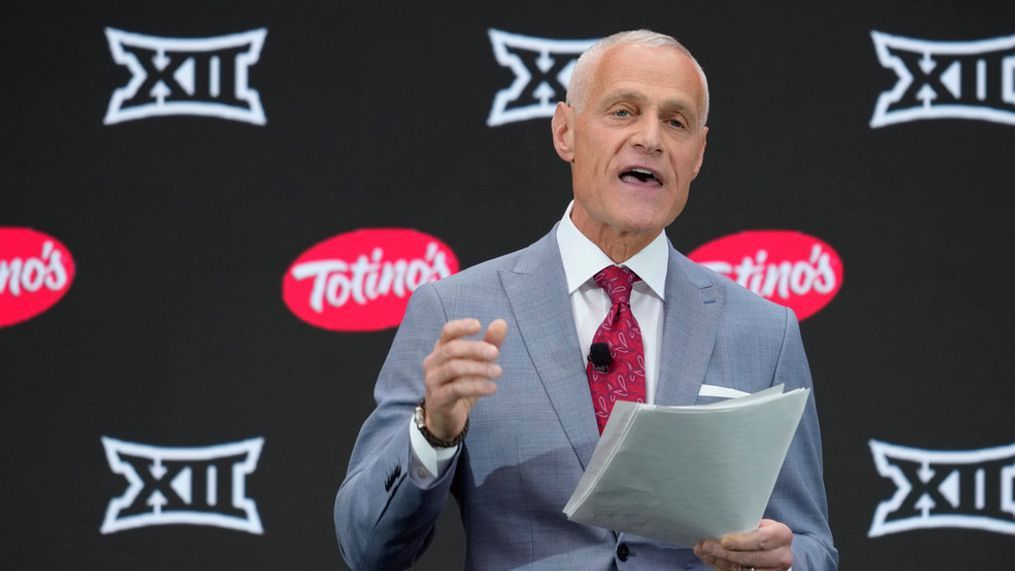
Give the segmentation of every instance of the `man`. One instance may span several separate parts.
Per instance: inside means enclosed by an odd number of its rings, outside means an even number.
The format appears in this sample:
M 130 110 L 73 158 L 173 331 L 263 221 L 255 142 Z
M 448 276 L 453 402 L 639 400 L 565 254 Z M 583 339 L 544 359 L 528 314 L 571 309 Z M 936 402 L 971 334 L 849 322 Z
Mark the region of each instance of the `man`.
M 793 314 L 690 262 L 671 247 L 663 231 L 682 210 L 706 149 L 708 96 L 705 75 L 688 51 L 668 36 L 640 30 L 610 36 L 585 52 L 574 69 L 566 103 L 559 103 L 551 127 L 556 153 L 571 165 L 574 201 L 551 234 L 529 247 L 416 290 L 379 377 L 375 394 L 378 405 L 362 428 L 335 505 L 336 530 L 344 557 L 354 569 L 395 569 L 408 567 L 429 544 L 434 524 L 450 493 L 458 498 L 468 543 L 466 566 L 471 569 L 788 569 L 835 569 L 838 563 L 827 522 L 819 432 L 813 399 L 808 404 L 762 523 L 756 530 L 690 546 L 673 546 L 568 521 L 561 511 L 587 465 L 614 400 L 621 398 L 666 404 L 691 404 L 784 383 L 789 388 L 810 386 L 810 377 Z M 585 362 L 591 346 L 598 343 L 609 355 Z

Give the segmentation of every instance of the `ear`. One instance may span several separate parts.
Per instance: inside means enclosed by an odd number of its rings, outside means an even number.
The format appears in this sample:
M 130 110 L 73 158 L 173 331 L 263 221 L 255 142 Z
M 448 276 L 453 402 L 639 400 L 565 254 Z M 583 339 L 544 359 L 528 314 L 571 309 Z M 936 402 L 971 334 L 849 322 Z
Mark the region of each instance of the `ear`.
M 701 135 L 700 148 L 698 152 L 698 156 L 693 171 L 692 180 L 697 177 L 703 163 L 704 152 L 707 145 L 707 135 L 709 130 L 708 127 L 703 127 Z
M 557 153 L 561 159 L 568 163 L 573 162 L 574 156 L 573 142 L 574 110 L 569 105 L 564 102 L 558 102 L 551 123 L 551 129 L 554 146 Z

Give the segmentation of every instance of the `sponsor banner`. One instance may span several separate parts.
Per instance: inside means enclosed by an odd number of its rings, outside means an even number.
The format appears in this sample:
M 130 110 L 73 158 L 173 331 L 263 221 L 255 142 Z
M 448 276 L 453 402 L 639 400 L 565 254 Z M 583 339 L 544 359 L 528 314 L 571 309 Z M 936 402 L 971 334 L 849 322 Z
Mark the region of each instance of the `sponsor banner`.
M 115 90 L 110 100 L 104 120 L 105 125 L 158 116 L 189 115 L 215 117 L 260 125 L 267 124 L 259 93 L 249 85 L 249 68 L 258 62 L 267 31 L 263 28 L 235 34 L 201 38 L 180 38 L 145 35 L 106 27 L 105 33 L 114 62 L 130 70 L 131 78 L 126 85 Z
M 127 480 L 128 486 L 124 494 L 110 500 L 100 531 L 105 534 L 147 526 L 174 524 L 213 526 L 262 535 L 263 529 L 255 502 L 246 495 L 246 478 L 255 471 L 264 441 L 261 437 L 231 443 L 200 447 L 163 447 L 122 441 L 107 437 L 101 438 L 109 468 Z
M 871 34 L 880 65 L 896 72 L 898 80 L 892 88 L 880 94 L 870 124 L 872 128 L 922 119 L 973 119 L 1015 125 L 1015 35 L 972 41 L 933 41 L 892 35 L 873 30 Z
M 1006 534 L 1015 535 L 1015 444 L 974 450 L 945 451 L 920 449 L 871 440 L 869 444 L 879 476 L 892 480 L 897 488 L 893 496 L 878 505 L 867 536 L 875 537 L 918 529 L 937 528 L 968 528 Z
M 75 266 L 69 250 L 56 239 L 41 232 L 27 228 L 9 227 L 0 227 L 0 327 L 12 325 L 32 318 L 46 311 L 59 301 L 69 290 L 75 274 Z
M 574 40 L 565 40 L 535 37 L 516 34 L 489 28 L 488 33 L 497 62 L 503 67 L 509 68 L 516 76 L 511 85 L 496 94 L 487 122 L 490 127 L 537 118 L 552 117 L 557 101 L 564 101 L 571 75 L 578 57 L 598 39 Z
M 714 240 L 696 249 L 688 257 L 763 297 L 792 309 L 799 320 L 803 320 L 822 310 L 837 294 L 843 282 L 843 265 L 837 252 L 822 240 L 797 231 L 775 230 L 741 232 Z
M 396 326 L 400 323 L 412 292 L 423 284 L 444 278 L 457 272 L 459 264 L 454 252 L 438 238 L 410 229 L 382 228 L 358 230 L 332 237 L 314 246 L 299 256 L 286 272 L 282 285 L 284 302 L 296 316 L 314 326 L 336 331 L 374 331 Z

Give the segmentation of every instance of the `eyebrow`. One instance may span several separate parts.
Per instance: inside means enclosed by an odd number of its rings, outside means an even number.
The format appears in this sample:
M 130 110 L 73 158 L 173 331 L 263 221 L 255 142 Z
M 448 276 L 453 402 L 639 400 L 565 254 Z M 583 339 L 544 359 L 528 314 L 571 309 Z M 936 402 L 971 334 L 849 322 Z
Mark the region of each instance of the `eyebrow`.
M 682 99 L 671 98 L 664 101 L 661 105 L 661 111 L 668 113 L 679 113 L 696 122 L 699 118 L 693 106 Z M 606 108 L 619 102 L 628 101 L 643 103 L 647 101 L 647 97 L 640 92 L 628 90 L 620 90 L 609 95 L 605 98 Z

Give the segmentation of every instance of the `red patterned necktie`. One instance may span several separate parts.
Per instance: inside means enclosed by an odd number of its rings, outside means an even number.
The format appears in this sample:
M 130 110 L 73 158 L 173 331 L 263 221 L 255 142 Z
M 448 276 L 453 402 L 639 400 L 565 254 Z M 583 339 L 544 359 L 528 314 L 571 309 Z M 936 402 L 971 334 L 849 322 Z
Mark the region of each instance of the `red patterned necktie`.
M 598 367 L 590 361 L 586 367 L 595 411 L 600 434 L 606 425 L 616 400 L 624 400 L 644 403 L 646 398 L 646 383 L 643 345 L 641 331 L 629 305 L 633 283 L 641 279 L 628 268 L 610 265 L 594 276 L 594 281 L 610 295 L 612 305 L 606 317 L 594 335 L 593 343 L 607 343 L 612 359 L 606 367 Z

